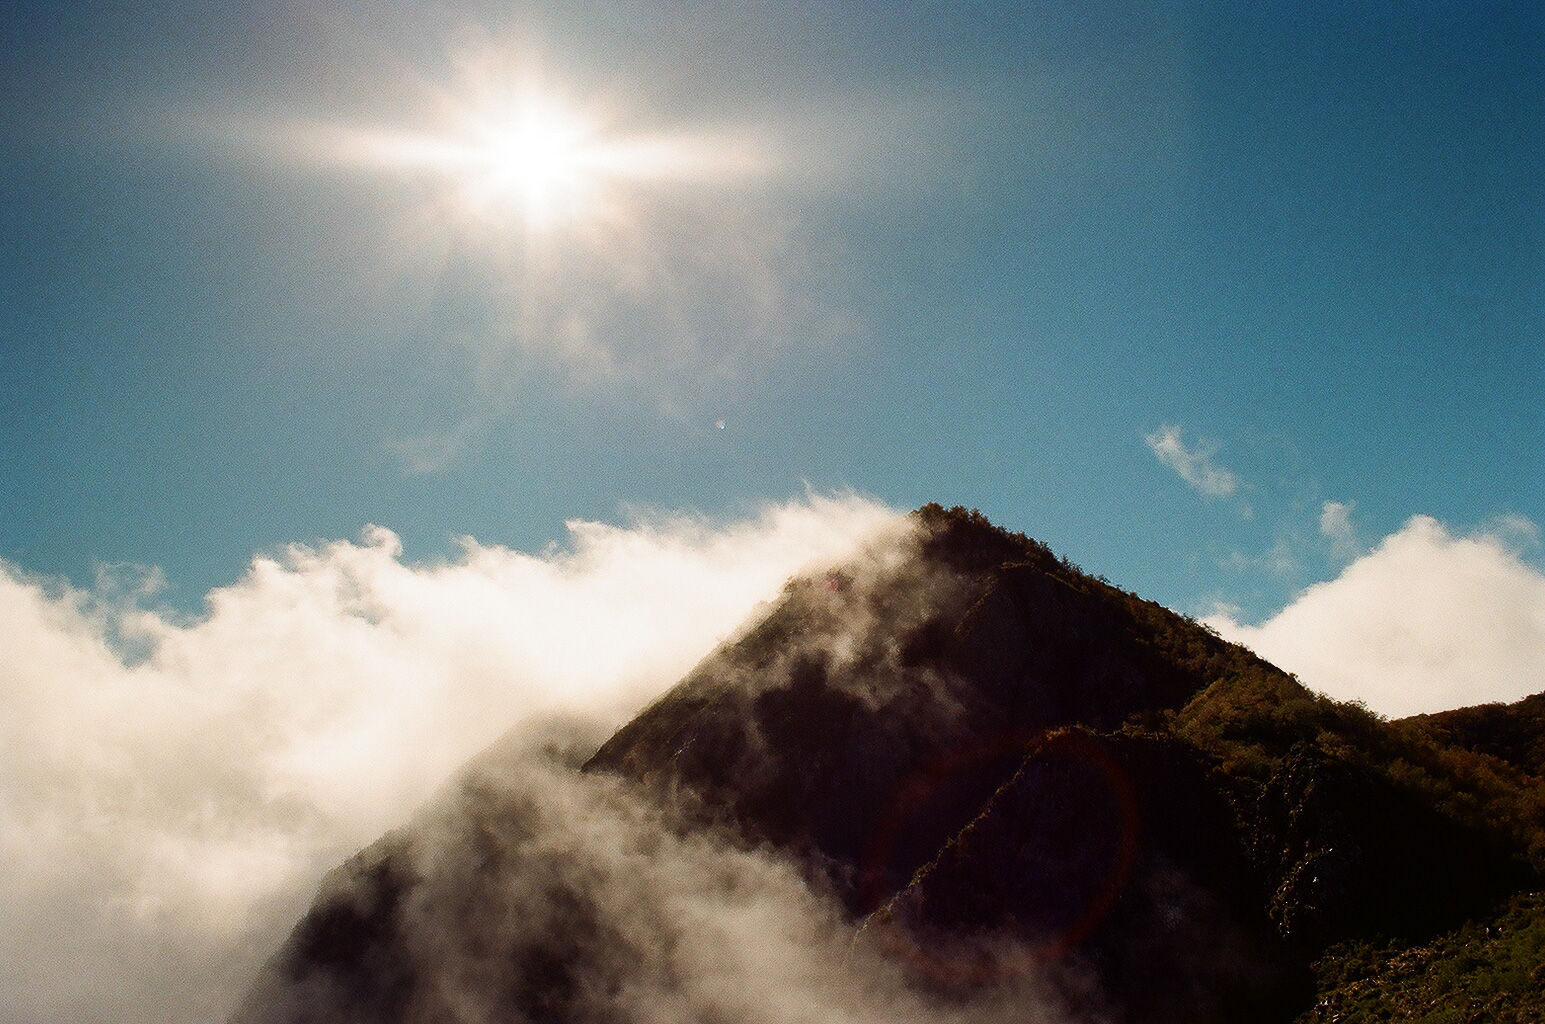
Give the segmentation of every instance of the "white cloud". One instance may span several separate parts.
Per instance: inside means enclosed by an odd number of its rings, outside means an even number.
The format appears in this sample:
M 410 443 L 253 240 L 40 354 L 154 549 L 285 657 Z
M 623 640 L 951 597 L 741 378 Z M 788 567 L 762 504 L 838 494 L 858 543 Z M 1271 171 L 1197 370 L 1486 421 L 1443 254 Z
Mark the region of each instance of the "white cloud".
M 1217 446 L 1203 440 L 1189 447 L 1182 440 L 1180 426 L 1166 425 L 1144 436 L 1146 443 L 1160 461 L 1180 475 L 1191 487 L 1204 496 L 1218 498 L 1229 497 L 1235 494 L 1239 486 L 1238 478 L 1231 472 L 1214 463 L 1213 458 L 1217 452 Z
M 1431 517 L 1417 516 L 1343 571 L 1337 579 L 1312 586 L 1279 613 L 1258 626 L 1242 625 L 1225 613 L 1208 620 L 1227 638 L 1247 645 L 1317 689 L 1343 700 L 1360 699 L 1384 715 L 1401 716 L 1493 701 L 1511 701 L 1545 689 L 1545 575 L 1521 558 L 1518 544 L 1538 535 L 1532 523 L 1515 517 L 1468 536 L 1457 536 Z M 1337 527 L 1338 514 L 1330 513 L 1331 527 Z
M 448 565 L 403 564 L 395 535 L 373 526 L 363 540 L 257 558 L 241 581 L 210 593 L 206 615 L 188 623 L 139 606 L 135 588 L 88 592 L 34 579 L 0 563 L 0 879 L 0 1019 L 15 1021 L 182 1021 L 220 1018 L 310 898 L 321 872 L 408 815 L 456 766 L 515 725 L 578 712 L 613 727 L 684 672 L 804 564 L 839 558 L 863 538 L 900 521 L 893 511 L 857 497 L 807 497 L 719 527 L 688 518 L 657 517 L 627 528 L 571 522 L 571 550 L 534 556 L 472 542 Z

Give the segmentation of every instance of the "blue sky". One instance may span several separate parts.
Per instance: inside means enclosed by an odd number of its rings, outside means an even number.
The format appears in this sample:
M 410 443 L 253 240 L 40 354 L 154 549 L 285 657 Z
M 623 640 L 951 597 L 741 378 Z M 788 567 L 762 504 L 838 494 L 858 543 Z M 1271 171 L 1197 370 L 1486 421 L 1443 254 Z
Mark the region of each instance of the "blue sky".
M 274 545 L 355 537 L 371 522 L 399 533 L 410 561 L 442 558 L 461 534 L 533 552 L 564 537 L 565 519 L 625 520 L 631 507 L 730 517 L 804 491 L 852 488 L 896 507 L 964 503 L 1145 595 L 1198 614 L 1221 602 L 1257 622 L 1347 560 L 1320 526 L 1326 502 L 1338 502 L 1364 548 L 1423 513 L 1462 533 L 1510 515 L 1545 524 L 1545 17 L 1536 4 L 1152 4 L 640 3 L 562 5 L 28 4 L 1 13 L 0 158 L 0 555 L 20 570 L 90 583 L 98 564 L 161 566 L 170 604 L 189 609 Z M 630 236 L 585 240 L 581 221 L 534 242 L 508 223 L 467 225 L 421 180 L 312 163 L 233 124 L 407 124 L 426 92 L 456 95 L 458 55 L 538 64 L 553 89 L 606 110 L 616 131 L 747 133 L 771 152 L 773 171 L 726 183 L 620 189 L 638 211 Z M 1188 484 L 1210 466 L 1227 487 Z M 539 273 L 528 248 L 556 250 Z

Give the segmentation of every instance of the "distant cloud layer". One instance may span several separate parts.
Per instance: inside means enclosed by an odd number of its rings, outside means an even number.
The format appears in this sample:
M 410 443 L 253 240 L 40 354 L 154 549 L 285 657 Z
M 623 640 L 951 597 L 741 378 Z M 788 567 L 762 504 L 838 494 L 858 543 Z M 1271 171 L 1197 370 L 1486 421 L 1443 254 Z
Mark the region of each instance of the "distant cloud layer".
M 1191 487 L 1204 496 L 1216 498 L 1231 497 L 1238 489 L 1238 479 L 1233 473 L 1212 462 L 1216 452 L 1216 446 L 1203 442 L 1188 447 L 1183 441 L 1181 428 L 1174 425 L 1166 425 L 1144 436 L 1146 443 L 1160 461 L 1180 475 Z
M 30 578 L 0 562 L 0 879 L 0 1020 L 166 1022 L 220 1019 L 308 902 L 323 871 L 408 816 L 457 766 L 512 727 L 581 714 L 601 731 L 619 724 L 683 673 L 807 563 L 829 563 L 900 520 L 892 510 L 859 498 L 810 496 L 727 526 L 665 516 L 626 528 L 571 522 L 571 549 L 537 556 L 467 542 L 460 557 L 443 566 L 404 565 L 395 535 L 373 526 L 359 544 L 342 542 L 255 559 L 243 580 L 209 594 L 207 615 L 188 623 L 142 607 L 129 589 L 86 591 Z
M 1510 701 L 1545 690 L 1545 575 L 1522 559 L 1520 550 L 1539 541 L 1537 528 L 1526 520 L 1511 518 L 1468 536 L 1457 536 L 1433 518 L 1418 516 L 1347 567 L 1337 579 L 1310 587 L 1287 607 L 1259 626 L 1242 625 L 1225 614 L 1209 620 L 1227 638 L 1247 645 L 1317 689 L 1343 700 L 1359 699 L 1383 714 L 1395 717 L 1493 701 Z M 1348 507 L 1328 502 L 1322 514 L 1322 531 L 1334 542 L 1352 545 Z

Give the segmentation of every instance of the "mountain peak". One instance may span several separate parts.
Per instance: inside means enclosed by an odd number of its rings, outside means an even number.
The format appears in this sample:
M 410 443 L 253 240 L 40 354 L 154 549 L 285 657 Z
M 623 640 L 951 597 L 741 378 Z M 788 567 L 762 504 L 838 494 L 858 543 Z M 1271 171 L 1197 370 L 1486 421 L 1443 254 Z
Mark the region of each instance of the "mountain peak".
M 1310 961 L 1339 940 L 1377 934 L 1429 935 L 1487 908 L 1532 876 L 1524 858 L 1531 834 L 1446 807 L 1436 794 L 1464 787 L 1476 754 L 1311 693 L 1286 674 L 1193 621 L 1085 574 L 1034 540 L 996 528 L 977 512 L 924 505 L 905 529 L 836 564 L 791 580 L 774 603 L 600 747 L 578 770 L 542 761 L 514 742 L 486 753 L 421 817 L 336 873 L 238 1017 L 242 1021 L 439 1020 L 472 1005 L 471 1019 L 630 1020 L 724 1016 L 727 1004 L 704 979 L 751 968 L 763 946 L 800 965 L 801 997 L 838 1015 L 903 1003 L 920 1019 L 995 1016 L 1007 1006 L 1053 1018 L 1204 1022 L 1288 1020 L 1311 1003 Z M 1500 807 L 1518 791 L 1501 786 L 1465 806 Z M 1425 765 L 1425 782 L 1395 764 Z M 784 1019 L 764 1006 L 741 1015 Z M 719 954 L 697 948 L 711 934 Z

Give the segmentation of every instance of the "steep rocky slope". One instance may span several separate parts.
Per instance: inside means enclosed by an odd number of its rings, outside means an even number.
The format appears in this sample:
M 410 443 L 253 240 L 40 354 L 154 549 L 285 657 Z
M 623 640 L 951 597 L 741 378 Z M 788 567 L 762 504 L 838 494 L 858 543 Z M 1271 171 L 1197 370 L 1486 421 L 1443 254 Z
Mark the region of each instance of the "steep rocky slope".
M 779 955 L 823 1012 L 937 1019 L 1088 1019 L 1138 1021 L 1286 1021 L 1317 1003 L 1310 966 L 1346 942 L 1429 941 L 1532 883 L 1541 847 L 1539 805 L 1523 768 L 1430 726 L 1385 723 L 1361 708 L 1333 703 L 1195 622 L 1086 575 L 1032 540 L 996 529 L 975 513 L 929 506 L 914 514 L 913 531 L 842 566 L 791 582 L 772 608 L 599 748 L 579 772 L 533 768 L 509 751 L 492 751 L 427 813 L 336 872 L 237 1018 L 241 1021 L 810 1019 L 771 1000 L 739 1008 L 715 979 L 736 974 L 700 946 L 715 934 L 732 962 L 741 948 Z M 821 949 L 843 949 L 836 975 Z

